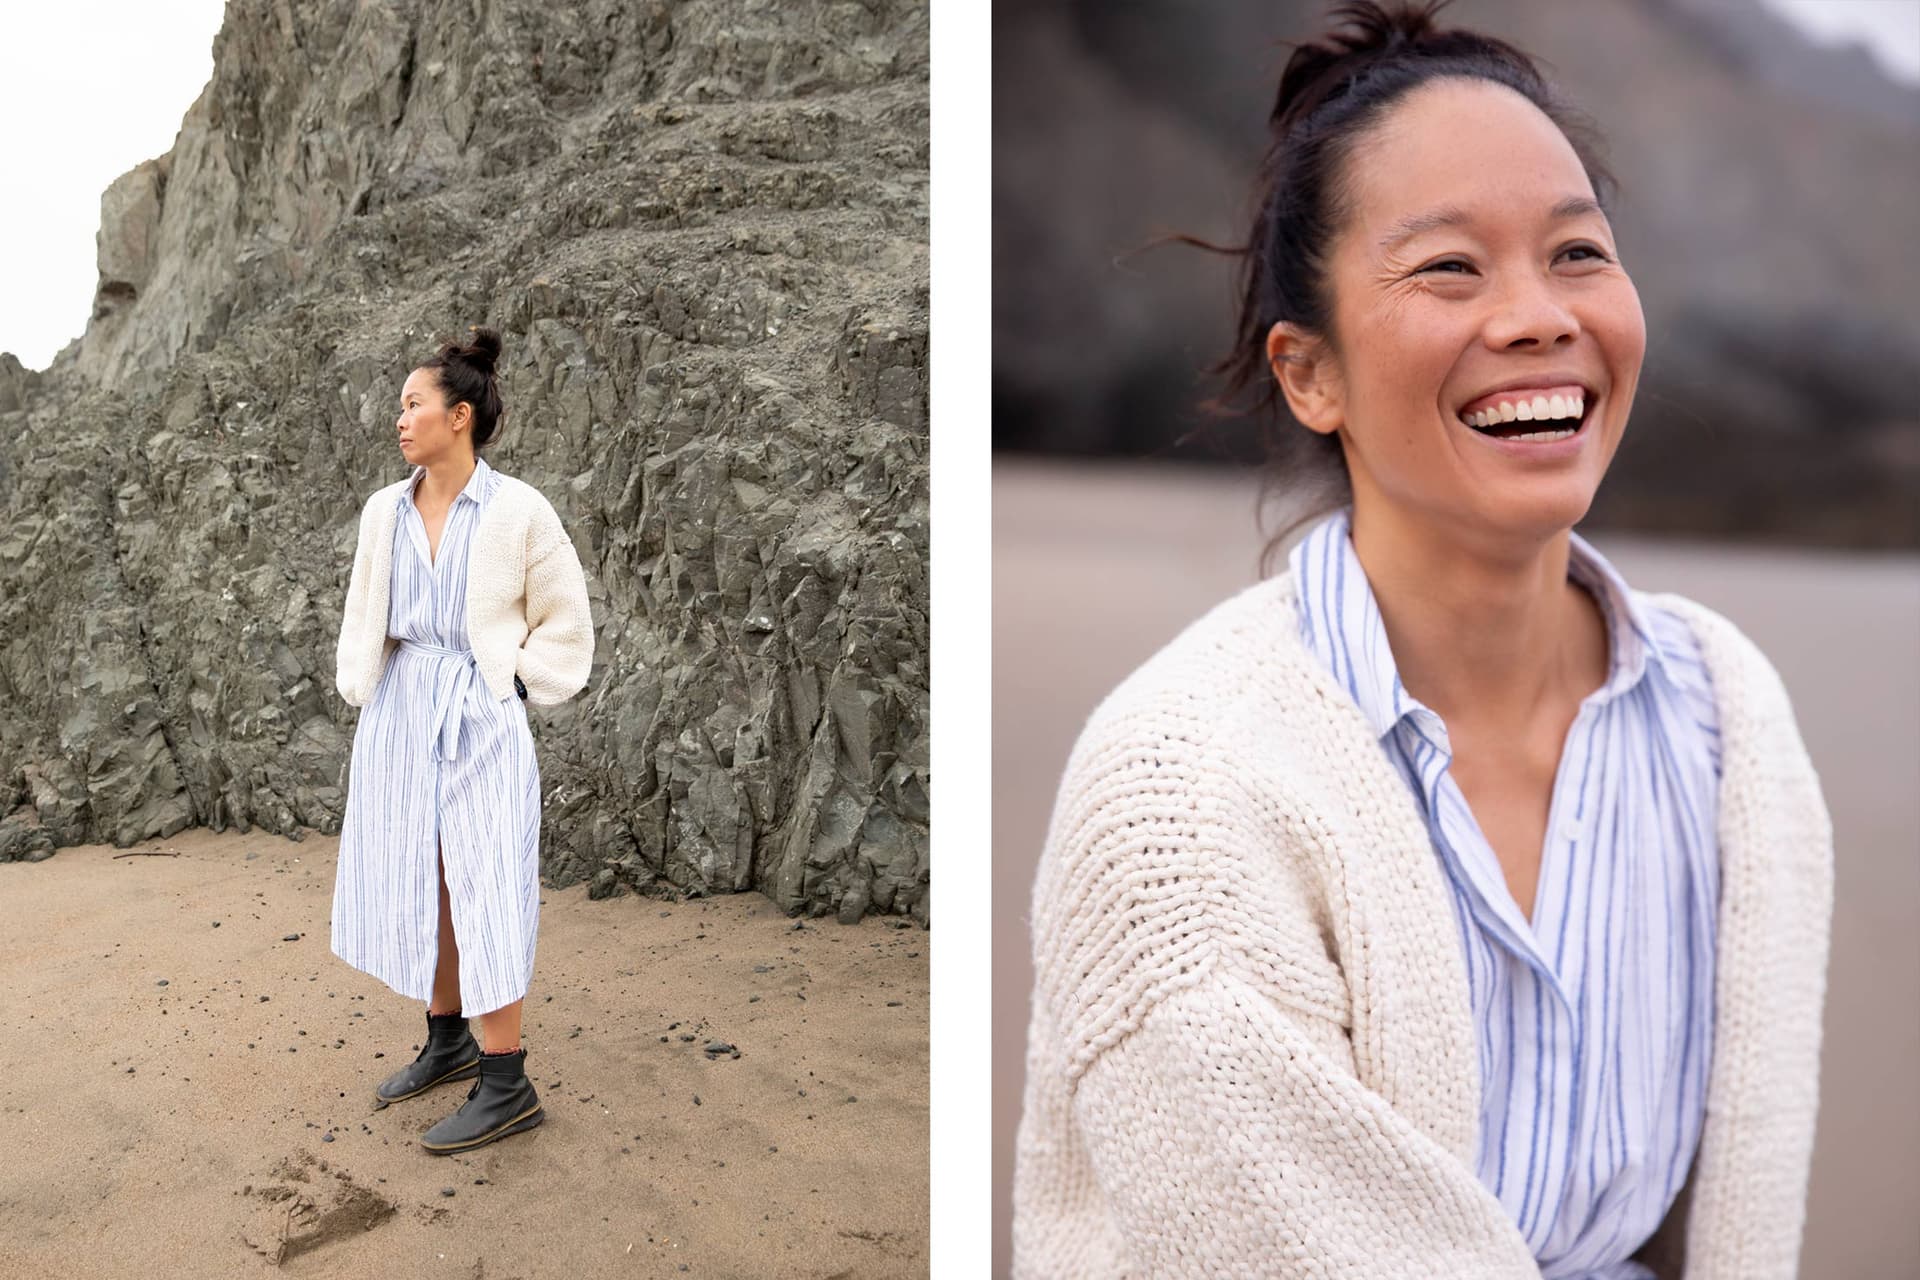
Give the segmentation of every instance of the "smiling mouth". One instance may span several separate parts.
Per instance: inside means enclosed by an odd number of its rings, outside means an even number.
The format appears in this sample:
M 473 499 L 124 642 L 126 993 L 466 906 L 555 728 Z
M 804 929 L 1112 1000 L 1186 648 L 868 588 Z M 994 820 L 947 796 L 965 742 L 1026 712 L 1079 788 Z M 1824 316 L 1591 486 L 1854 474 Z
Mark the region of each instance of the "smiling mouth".
M 1482 427 L 1467 423 L 1456 415 L 1456 421 L 1481 435 L 1508 441 L 1531 443 L 1543 443 L 1573 438 L 1583 432 L 1595 415 L 1599 395 L 1586 396 L 1579 418 L 1569 417 L 1501 422 Z

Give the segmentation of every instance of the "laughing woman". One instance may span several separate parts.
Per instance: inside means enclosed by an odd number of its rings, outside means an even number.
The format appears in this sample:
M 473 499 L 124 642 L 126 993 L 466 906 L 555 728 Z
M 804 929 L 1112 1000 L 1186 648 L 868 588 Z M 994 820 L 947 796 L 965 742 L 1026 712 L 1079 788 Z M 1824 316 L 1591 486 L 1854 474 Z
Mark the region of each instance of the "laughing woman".
M 354 736 L 332 911 L 333 954 L 426 1007 L 427 1039 L 417 1058 L 375 1087 L 376 1107 L 411 1098 L 447 1081 L 476 1078 L 465 1104 L 427 1130 L 420 1141 L 434 1155 L 468 1151 L 541 1124 L 541 1104 L 525 1073 L 520 1014 L 532 974 L 538 925 L 540 780 L 525 703 L 558 705 L 585 687 L 595 644 L 583 569 L 556 512 L 540 492 L 475 456 L 495 437 L 503 409 L 495 374 L 500 335 L 477 327 L 470 345 L 446 344 L 404 380 L 396 425 L 400 455 L 414 466 L 408 478 L 375 490 L 362 509 L 338 649 L 338 689 L 349 704 L 363 708 Z M 486 1045 L 476 1044 L 467 1020 L 478 1017 Z
M 1432 11 L 1346 4 L 1330 37 L 1295 50 L 1279 85 L 1260 216 L 1248 242 L 1232 384 L 1284 400 L 1301 454 L 1289 475 L 1318 467 L 1332 496 L 1278 573 L 1212 608 L 1118 686 L 1085 723 L 1061 782 L 1033 895 L 1035 979 L 1014 1192 L 1015 1275 L 1787 1279 L 1796 1273 L 1814 1122 L 1832 887 L 1830 818 L 1779 674 L 1729 620 L 1679 595 L 1640 593 L 1576 532 L 1626 430 L 1646 344 L 1642 312 L 1605 211 L 1610 185 L 1581 126 L 1518 49 L 1473 32 L 1436 29 Z

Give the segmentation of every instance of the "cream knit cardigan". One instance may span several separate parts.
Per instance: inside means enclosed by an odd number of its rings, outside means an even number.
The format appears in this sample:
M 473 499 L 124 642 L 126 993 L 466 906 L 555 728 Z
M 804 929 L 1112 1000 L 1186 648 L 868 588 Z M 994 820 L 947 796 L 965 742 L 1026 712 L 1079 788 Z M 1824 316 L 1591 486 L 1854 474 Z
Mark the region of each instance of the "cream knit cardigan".
M 584 687 L 591 669 L 595 640 L 584 570 L 557 512 L 540 492 L 520 479 L 496 471 L 498 484 L 471 539 L 466 594 L 466 630 L 479 673 L 496 700 L 516 696 L 512 678 L 517 674 L 526 686 L 528 703 L 550 705 L 565 702 Z M 374 491 L 362 509 L 337 652 L 337 688 L 349 705 L 362 706 L 369 700 L 399 639 L 387 635 L 393 546 L 400 495 L 424 468 L 417 465 L 407 478 Z
M 1060 786 L 1033 892 L 1031 931 L 1036 974 L 1013 1190 L 1014 1277 L 1539 1278 L 1528 1244 L 1471 1168 L 1479 1113 L 1476 1044 L 1464 964 L 1438 861 L 1419 807 L 1355 705 L 1300 639 L 1291 571 L 1246 588 L 1193 623 L 1104 698 L 1079 735 Z M 1685 617 L 1696 631 L 1717 692 L 1723 746 L 1715 1045 L 1701 1142 L 1687 1185 L 1641 1258 L 1668 1280 L 1788 1280 L 1796 1271 L 1814 1126 L 1832 887 L 1831 820 L 1778 673 L 1731 621 L 1683 596 L 1640 595 Z

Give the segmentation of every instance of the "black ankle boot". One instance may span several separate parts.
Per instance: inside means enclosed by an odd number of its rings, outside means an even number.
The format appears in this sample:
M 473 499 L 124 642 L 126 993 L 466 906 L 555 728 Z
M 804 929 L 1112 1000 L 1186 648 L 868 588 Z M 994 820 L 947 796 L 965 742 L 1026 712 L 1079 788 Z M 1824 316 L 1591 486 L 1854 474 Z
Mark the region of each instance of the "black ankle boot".
M 539 1100 L 524 1071 L 525 1047 L 508 1054 L 480 1056 L 479 1076 L 459 1110 L 431 1127 L 420 1140 L 431 1153 L 444 1155 L 468 1151 L 510 1135 L 538 1126 L 544 1119 Z
M 477 1075 L 480 1047 L 468 1028 L 468 1020 L 460 1014 L 428 1014 L 428 1038 L 416 1060 L 379 1084 L 376 1089 L 376 1109 L 418 1095 L 440 1084 Z

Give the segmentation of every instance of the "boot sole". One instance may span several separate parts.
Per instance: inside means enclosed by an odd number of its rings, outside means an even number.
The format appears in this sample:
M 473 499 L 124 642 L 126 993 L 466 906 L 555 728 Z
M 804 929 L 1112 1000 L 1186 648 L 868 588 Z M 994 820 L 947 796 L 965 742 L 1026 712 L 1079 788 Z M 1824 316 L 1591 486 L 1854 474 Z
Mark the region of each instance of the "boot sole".
M 376 1104 L 380 1107 L 415 1097 L 439 1085 L 455 1080 L 472 1078 L 478 1074 L 479 1058 L 467 1062 L 407 1093 L 390 1097 L 376 1092 Z
M 536 1103 L 535 1107 L 489 1132 L 459 1143 L 435 1145 L 421 1140 L 421 1145 L 433 1154 L 442 1155 L 470 1150 L 513 1134 L 534 1128 L 543 1123 L 544 1115 L 540 1105 Z

